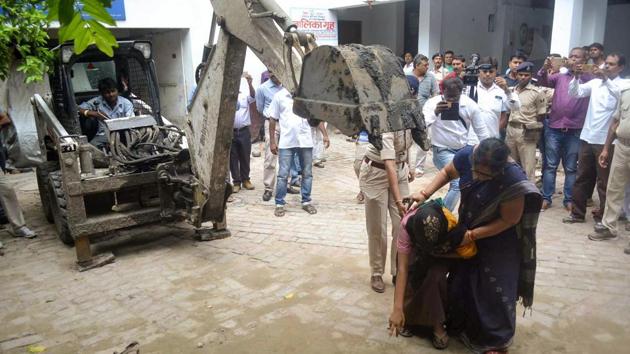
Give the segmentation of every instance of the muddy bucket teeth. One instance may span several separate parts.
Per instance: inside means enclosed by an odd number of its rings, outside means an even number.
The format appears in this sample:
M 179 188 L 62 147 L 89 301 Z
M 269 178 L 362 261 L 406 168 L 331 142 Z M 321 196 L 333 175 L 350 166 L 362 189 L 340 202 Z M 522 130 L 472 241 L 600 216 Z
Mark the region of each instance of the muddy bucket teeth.
M 417 99 L 411 95 L 407 80 L 396 57 L 388 48 L 381 46 L 367 46 L 353 44 L 338 46 L 319 46 L 304 57 L 299 88 L 294 100 L 294 113 L 311 120 L 323 120 L 332 124 L 343 133 L 349 136 L 356 134 L 363 129 L 367 130 L 373 144 L 380 148 L 380 137 L 382 133 L 407 129 L 411 129 L 415 141 L 424 149 L 428 149 L 428 143 L 425 124 Z

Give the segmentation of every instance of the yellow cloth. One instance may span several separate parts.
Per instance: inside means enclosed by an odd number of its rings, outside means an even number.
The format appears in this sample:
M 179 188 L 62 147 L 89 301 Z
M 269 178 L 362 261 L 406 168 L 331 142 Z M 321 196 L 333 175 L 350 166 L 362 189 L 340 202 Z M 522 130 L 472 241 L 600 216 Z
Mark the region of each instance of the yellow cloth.
M 469 259 L 476 255 L 477 249 L 475 242 L 471 242 L 463 246 L 461 246 L 456 249 L 456 253 L 461 257 L 465 259 Z M 453 215 L 451 211 L 445 207 L 442 207 L 443 211 L 448 223 L 447 230 L 450 231 L 457 225 L 457 218 Z

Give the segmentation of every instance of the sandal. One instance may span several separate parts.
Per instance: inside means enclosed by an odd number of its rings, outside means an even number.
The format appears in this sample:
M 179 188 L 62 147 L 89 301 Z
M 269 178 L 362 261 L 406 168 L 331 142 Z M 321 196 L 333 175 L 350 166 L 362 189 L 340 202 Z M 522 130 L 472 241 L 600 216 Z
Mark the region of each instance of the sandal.
M 447 333 L 444 333 L 440 338 L 437 334 L 433 333 L 432 344 L 433 345 L 435 349 L 442 350 L 447 348 L 449 343 L 449 337 Z
M 285 211 L 284 207 L 280 206 L 279 206 L 275 208 L 274 215 L 277 217 L 283 217 L 285 215 Z
M 317 211 L 315 207 L 311 204 L 306 204 L 302 206 L 302 209 L 306 211 L 308 213 L 312 215 L 317 213 Z
M 410 338 L 408 337 L 413 337 L 413 332 L 412 334 L 411 330 L 406 327 L 403 327 L 403 328 L 399 330 L 398 334 L 403 337 Z

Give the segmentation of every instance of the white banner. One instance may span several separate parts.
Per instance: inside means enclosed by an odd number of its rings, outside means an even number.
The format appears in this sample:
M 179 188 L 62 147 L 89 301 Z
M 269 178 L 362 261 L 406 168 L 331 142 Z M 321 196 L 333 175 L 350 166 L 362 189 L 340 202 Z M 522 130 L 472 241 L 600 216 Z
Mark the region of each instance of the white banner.
M 290 17 L 296 25 L 299 30 L 312 33 L 315 35 L 318 45 L 338 45 L 338 24 L 335 14 L 326 9 L 300 8 L 290 8 Z

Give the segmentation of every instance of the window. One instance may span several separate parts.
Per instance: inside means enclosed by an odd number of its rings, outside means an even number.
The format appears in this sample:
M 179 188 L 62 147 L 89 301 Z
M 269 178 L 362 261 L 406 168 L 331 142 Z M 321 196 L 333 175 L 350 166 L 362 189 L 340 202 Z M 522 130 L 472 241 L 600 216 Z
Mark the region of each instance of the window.
M 114 61 L 102 61 L 98 62 L 84 62 L 76 63 L 72 66 L 71 79 L 72 84 L 75 94 L 78 93 L 93 92 L 98 91 L 98 83 L 101 79 L 109 77 L 116 81 L 116 67 Z

